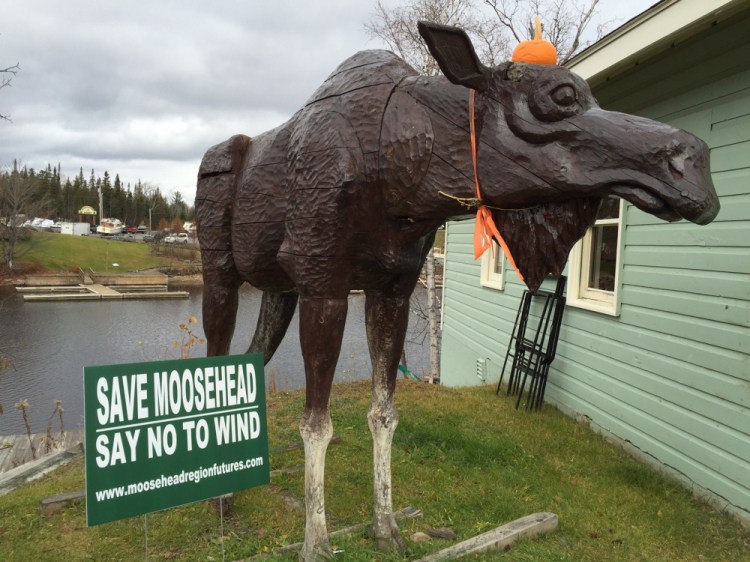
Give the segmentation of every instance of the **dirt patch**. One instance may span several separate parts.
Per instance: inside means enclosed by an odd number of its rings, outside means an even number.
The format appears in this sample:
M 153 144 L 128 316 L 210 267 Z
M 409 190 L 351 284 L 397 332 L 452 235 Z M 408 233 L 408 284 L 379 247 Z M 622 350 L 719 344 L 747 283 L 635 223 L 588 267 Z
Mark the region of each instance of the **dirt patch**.
M 162 267 L 158 268 L 158 271 L 167 275 L 170 277 L 194 276 L 195 275 L 202 276 L 202 269 L 200 265 L 189 266 L 171 267 Z
M 11 269 L 9 269 L 3 266 L 0 266 L 0 284 L 10 285 L 28 275 L 37 275 L 50 273 L 49 271 L 36 264 L 20 264 Z
M 168 282 L 170 286 L 199 286 L 203 284 L 202 269 L 198 264 L 194 266 L 170 267 L 162 267 L 158 268 L 159 272 L 166 274 L 169 278 Z

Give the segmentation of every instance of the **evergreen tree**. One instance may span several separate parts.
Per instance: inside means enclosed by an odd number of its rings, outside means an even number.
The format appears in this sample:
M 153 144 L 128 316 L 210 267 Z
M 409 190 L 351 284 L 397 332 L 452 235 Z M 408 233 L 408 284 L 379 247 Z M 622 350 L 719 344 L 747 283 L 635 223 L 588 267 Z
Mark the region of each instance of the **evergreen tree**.
M 48 164 L 40 171 L 20 165 L 14 159 L 11 173 L 24 180 L 33 188 L 33 201 L 41 203 L 34 207 L 39 216 L 57 219 L 79 220 L 78 211 L 85 206 L 90 206 L 99 211 L 100 188 L 104 203 L 104 218 L 118 218 L 130 226 L 148 225 L 150 216 L 152 229 L 159 224 L 169 226 L 175 219 L 180 221 L 193 220 L 195 207 L 188 205 L 180 192 L 176 192 L 169 201 L 162 193 L 159 188 L 138 179 L 133 188 L 128 183 L 126 187 L 117 173 L 113 182 L 107 170 L 100 178 L 92 168 L 87 181 L 82 166 L 72 179 L 62 177 L 60 162 L 55 166 Z
M 82 166 L 79 171 L 79 175 L 76 178 L 74 182 L 74 187 L 79 188 L 77 189 L 82 189 L 86 187 L 86 182 L 84 176 Z

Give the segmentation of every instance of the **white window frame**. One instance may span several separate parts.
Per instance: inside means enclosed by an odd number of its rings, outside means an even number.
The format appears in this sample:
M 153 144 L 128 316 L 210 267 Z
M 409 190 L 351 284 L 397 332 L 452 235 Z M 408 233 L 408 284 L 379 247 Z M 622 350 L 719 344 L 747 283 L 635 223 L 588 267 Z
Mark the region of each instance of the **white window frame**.
M 625 208 L 625 201 L 620 199 L 619 212 L 619 218 L 597 220 L 594 226 L 609 225 L 617 225 L 618 231 L 618 239 L 616 253 L 614 291 L 605 291 L 588 287 L 588 282 L 590 270 L 593 235 L 593 229 L 589 228 L 583 238 L 575 244 L 570 253 L 568 264 L 567 305 L 613 316 L 620 316 L 620 284 L 622 265 L 622 256 Z
M 480 285 L 486 287 L 498 290 L 504 290 L 505 266 L 506 262 L 504 253 L 501 247 L 493 239 L 492 246 L 481 256 L 481 264 Z

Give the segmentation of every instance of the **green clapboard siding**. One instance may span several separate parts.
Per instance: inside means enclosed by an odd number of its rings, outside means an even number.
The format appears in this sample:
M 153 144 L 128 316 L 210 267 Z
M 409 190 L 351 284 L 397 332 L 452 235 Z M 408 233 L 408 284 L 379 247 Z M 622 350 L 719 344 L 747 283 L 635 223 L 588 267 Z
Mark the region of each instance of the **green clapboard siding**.
M 750 249 L 750 239 L 743 238 L 743 231 L 744 225 L 742 220 L 732 221 L 729 217 L 750 216 L 750 196 L 739 196 L 737 197 L 725 197 L 726 205 L 720 214 L 720 219 L 697 230 L 692 223 L 682 222 L 672 225 L 662 224 L 635 225 L 627 224 L 627 235 L 628 243 L 632 245 L 667 246 L 694 247 L 698 251 L 705 253 L 704 248 L 708 246 L 714 248 L 719 247 L 726 251 L 734 247 L 738 252 L 743 252 L 746 258 Z M 748 199 L 746 202 L 739 199 Z M 733 203 L 737 206 L 732 208 Z
M 716 222 L 702 227 L 683 221 L 668 224 L 627 204 L 624 223 L 619 317 L 614 317 L 567 306 L 557 353 L 548 382 L 546 400 L 566 412 L 590 419 L 593 427 L 629 443 L 690 484 L 706 490 L 739 515 L 750 518 L 750 57 L 750 5 L 743 15 L 736 16 L 609 81 L 595 87 L 594 92 L 604 107 L 656 118 L 699 135 L 710 146 L 712 176 L 723 206 Z M 447 385 L 497 384 L 524 286 L 507 269 L 504 291 L 480 286 L 480 263 L 472 258 L 473 221 L 461 221 L 448 225 L 445 279 L 441 380 Z
M 643 287 L 662 288 L 668 287 L 670 290 L 693 294 L 698 298 L 703 295 L 712 296 L 719 296 L 737 300 L 750 300 L 750 288 L 747 281 L 747 275 L 742 273 L 728 273 L 712 271 L 678 270 L 656 267 L 642 267 L 626 264 L 623 269 L 623 287 L 638 285 Z

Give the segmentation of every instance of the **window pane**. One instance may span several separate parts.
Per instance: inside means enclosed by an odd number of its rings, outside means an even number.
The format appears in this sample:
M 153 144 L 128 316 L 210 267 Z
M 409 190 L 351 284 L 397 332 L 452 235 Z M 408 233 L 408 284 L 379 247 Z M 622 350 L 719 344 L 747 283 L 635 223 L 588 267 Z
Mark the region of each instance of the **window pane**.
M 494 274 L 503 274 L 503 255 L 502 250 L 497 243 L 493 241 L 493 244 L 491 250 L 492 252 L 491 271 Z
M 618 229 L 617 225 L 604 225 L 592 227 L 592 238 L 591 253 L 588 284 L 589 288 L 613 292 L 615 288 L 615 283 L 616 261 L 618 237 Z
M 482 255 L 480 283 L 483 287 L 488 287 L 499 290 L 503 290 L 504 262 L 504 256 L 501 248 L 493 241 L 492 247 Z
M 619 218 L 620 198 L 615 196 L 609 196 L 602 201 L 597 215 L 596 220 L 611 219 Z

